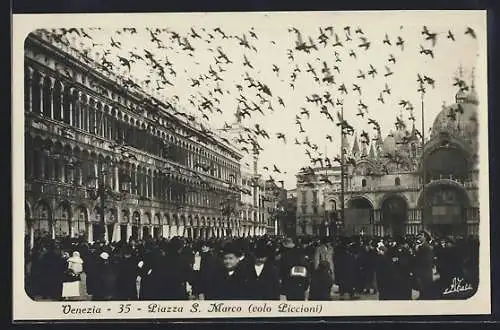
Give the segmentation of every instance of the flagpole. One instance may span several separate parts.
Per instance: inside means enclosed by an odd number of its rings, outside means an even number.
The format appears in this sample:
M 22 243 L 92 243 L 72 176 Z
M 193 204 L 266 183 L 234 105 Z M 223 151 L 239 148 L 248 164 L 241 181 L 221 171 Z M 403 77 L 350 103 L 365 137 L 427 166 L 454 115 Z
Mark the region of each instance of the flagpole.
M 340 207 L 341 211 L 340 215 L 340 219 L 343 224 L 344 221 L 344 211 L 345 207 L 344 198 L 345 191 L 344 190 L 345 183 L 344 182 L 344 164 L 345 160 L 344 149 L 344 130 L 343 125 L 340 125 L 341 139 L 341 160 L 340 164 L 341 168 L 341 181 L 340 202 Z M 342 122 L 344 120 L 343 116 L 344 112 L 344 109 L 342 105 L 341 110 L 341 118 Z
M 422 202 L 421 219 L 422 229 L 424 229 L 424 220 L 426 200 L 425 197 L 426 175 L 426 171 L 424 159 L 425 133 L 425 126 L 424 121 L 425 123 L 424 101 L 424 91 L 422 86 L 421 95 L 421 115 L 422 119 L 421 126 L 422 143 L 421 160 L 421 166 L 422 172 L 421 176 L 422 182 Z

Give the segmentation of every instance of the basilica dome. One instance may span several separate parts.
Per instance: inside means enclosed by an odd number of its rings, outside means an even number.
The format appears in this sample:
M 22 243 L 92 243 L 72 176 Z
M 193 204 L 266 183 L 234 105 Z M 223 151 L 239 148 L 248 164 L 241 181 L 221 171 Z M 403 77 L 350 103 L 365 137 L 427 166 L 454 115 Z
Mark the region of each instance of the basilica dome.
M 436 117 L 433 124 L 430 138 L 438 136 L 443 133 L 445 133 L 470 143 L 477 140 L 477 134 L 478 120 L 477 116 L 478 98 L 473 87 L 470 93 L 465 93 L 461 90 L 456 96 L 456 103 L 449 106 L 444 106 L 440 113 Z
M 403 148 L 404 150 L 407 145 L 408 144 L 402 144 L 401 141 L 402 141 L 404 137 L 408 137 L 410 133 L 406 129 L 400 128 L 395 131 L 391 130 L 386 138 L 384 139 L 383 144 L 383 152 L 387 154 L 393 154 L 397 151 L 401 151 Z

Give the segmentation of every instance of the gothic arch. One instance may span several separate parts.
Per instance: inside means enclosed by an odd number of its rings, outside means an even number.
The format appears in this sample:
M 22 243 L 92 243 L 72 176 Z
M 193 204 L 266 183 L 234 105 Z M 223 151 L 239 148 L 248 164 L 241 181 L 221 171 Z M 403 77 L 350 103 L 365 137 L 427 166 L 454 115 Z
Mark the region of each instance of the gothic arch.
M 41 199 L 36 202 L 34 209 L 32 225 L 34 230 L 35 237 L 51 236 L 52 222 L 52 211 L 49 203 L 45 199 Z
M 378 209 L 381 209 L 383 204 L 387 199 L 396 197 L 399 198 L 400 198 L 405 201 L 406 205 L 410 206 L 411 204 L 408 198 L 405 194 L 393 192 L 394 193 L 389 193 L 385 194 L 382 196 L 380 198 L 377 205 Z
M 52 106 L 52 81 L 50 77 L 49 76 L 45 76 L 43 80 L 42 96 L 43 102 L 42 112 L 45 117 L 47 117 L 51 118 L 52 114 L 51 108 Z
M 387 194 L 382 198 L 380 206 L 381 214 L 381 223 L 385 226 L 391 229 L 393 236 L 402 236 L 405 232 L 405 224 L 407 223 L 408 217 L 409 203 L 406 197 L 402 194 L 391 193 Z
M 370 206 L 371 209 L 374 209 L 375 204 L 368 196 L 364 195 L 359 195 L 357 196 L 353 196 L 347 201 L 346 206 L 349 208 L 354 206 L 357 205 L 357 202 L 360 201 L 363 203 L 367 203 L 368 204 L 364 204 Z

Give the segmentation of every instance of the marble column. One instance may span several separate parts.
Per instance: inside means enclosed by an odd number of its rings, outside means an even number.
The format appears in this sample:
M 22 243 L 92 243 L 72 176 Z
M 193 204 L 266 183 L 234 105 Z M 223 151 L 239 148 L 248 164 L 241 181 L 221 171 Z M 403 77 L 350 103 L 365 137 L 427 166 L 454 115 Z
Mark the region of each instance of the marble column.
M 115 192 L 120 192 L 119 181 L 119 170 L 117 165 L 115 165 L 114 168 L 114 178 Z
M 87 234 L 88 242 L 92 242 L 93 241 L 93 237 L 92 222 L 90 221 L 86 224 L 87 230 Z
M 126 240 L 128 241 L 129 239 L 132 235 L 132 225 L 129 223 L 127 223 L 127 229 L 126 236 L 127 234 Z
M 54 105 L 53 98 L 54 88 L 53 90 L 54 84 L 54 79 L 51 77 L 49 77 L 50 85 L 50 90 L 49 94 L 50 100 L 50 114 L 51 114 L 50 118 L 53 119 L 54 119 Z
M 26 102 L 25 107 L 27 106 L 27 110 L 32 113 L 32 102 L 33 104 L 32 92 L 33 86 L 32 88 L 33 69 L 30 67 L 25 67 L 26 73 L 25 71 L 25 75 L 27 75 L 27 78 L 25 82 L 25 86 L 23 87 L 27 88 L 27 92 L 26 90 L 24 91 L 27 96 L 26 98 Z

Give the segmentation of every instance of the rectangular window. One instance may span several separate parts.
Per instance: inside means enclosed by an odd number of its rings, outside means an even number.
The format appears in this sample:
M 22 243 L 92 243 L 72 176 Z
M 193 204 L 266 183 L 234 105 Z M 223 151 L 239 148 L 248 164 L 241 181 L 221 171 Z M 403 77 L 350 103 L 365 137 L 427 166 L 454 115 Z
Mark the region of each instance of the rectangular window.
M 313 204 L 318 204 L 318 191 L 313 191 Z
M 304 191 L 302 193 L 302 204 L 306 204 L 307 202 L 307 193 L 308 192 Z

